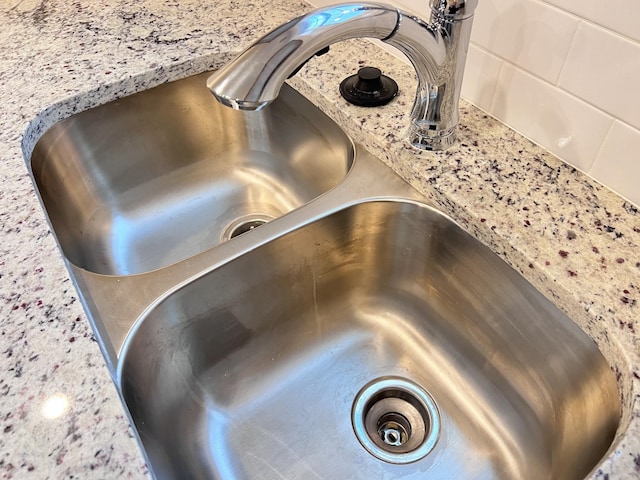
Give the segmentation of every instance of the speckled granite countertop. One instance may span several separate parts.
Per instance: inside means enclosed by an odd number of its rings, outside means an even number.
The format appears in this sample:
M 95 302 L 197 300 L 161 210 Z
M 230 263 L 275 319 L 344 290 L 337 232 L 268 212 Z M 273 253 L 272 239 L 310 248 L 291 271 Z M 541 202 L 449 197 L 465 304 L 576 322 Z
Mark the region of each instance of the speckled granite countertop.
M 49 126 L 75 112 L 162 83 L 221 65 L 255 37 L 310 7 L 298 0 L 196 2 L 192 0 L 89 1 L 9 0 L 0 7 L 0 226 L 0 478 L 68 479 L 147 478 L 146 468 L 101 355 L 29 179 L 22 149 L 28 156 L 36 140 Z M 412 70 L 366 41 L 352 41 L 332 48 L 332 53 L 311 62 L 291 83 L 338 121 L 353 138 L 371 150 L 449 214 L 496 251 L 578 322 L 598 344 L 618 376 L 624 407 L 623 427 L 609 456 L 593 475 L 597 479 L 640 479 L 640 238 L 640 214 L 638 209 L 463 101 L 459 146 L 443 154 L 417 153 L 401 141 L 414 88 Z M 373 58 L 400 83 L 401 95 L 390 106 L 371 111 L 349 106 L 336 93 L 339 80 Z

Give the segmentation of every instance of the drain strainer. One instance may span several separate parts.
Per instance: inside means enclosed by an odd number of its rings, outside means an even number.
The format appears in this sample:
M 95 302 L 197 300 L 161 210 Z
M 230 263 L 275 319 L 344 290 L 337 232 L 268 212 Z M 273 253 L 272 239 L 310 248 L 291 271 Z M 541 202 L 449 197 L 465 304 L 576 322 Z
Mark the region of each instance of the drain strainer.
M 438 410 L 434 400 L 426 391 L 413 382 L 397 377 L 385 377 L 371 382 L 358 393 L 352 409 L 352 422 L 357 438 L 367 451 L 379 459 L 393 464 L 403 464 L 415 462 L 430 453 L 438 441 L 440 430 L 440 419 Z

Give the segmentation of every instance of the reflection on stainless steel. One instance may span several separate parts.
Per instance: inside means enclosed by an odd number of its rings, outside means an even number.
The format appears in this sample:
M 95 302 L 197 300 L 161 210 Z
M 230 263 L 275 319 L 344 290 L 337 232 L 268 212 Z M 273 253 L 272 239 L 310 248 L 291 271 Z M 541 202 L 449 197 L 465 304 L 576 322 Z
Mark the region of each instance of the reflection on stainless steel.
M 334 187 L 346 175 L 352 160 L 352 143 L 336 125 L 295 91 L 287 88 L 279 100 L 262 112 L 249 114 L 224 108 L 212 98 L 205 85 L 205 76 L 196 77 L 172 83 L 84 112 L 58 124 L 39 141 L 31 160 L 33 175 L 51 222 L 67 259 L 77 266 L 97 273 L 113 275 L 134 274 L 156 269 L 187 258 L 229 239 L 225 232 L 239 218 L 249 215 L 267 220 L 279 217 Z
M 353 479 L 393 478 L 502 479 L 582 479 L 608 449 L 617 426 L 619 406 L 614 377 L 595 345 L 576 325 L 489 250 L 440 213 L 419 203 L 391 199 L 353 205 L 273 240 L 197 278 L 163 300 L 143 317 L 125 345 L 118 373 L 122 394 L 158 479 L 348 478 Z M 353 431 L 350 411 L 360 388 L 381 375 L 409 378 L 431 394 L 442 416 L 440 438 L 431 453 L 411 464 L 385 463 L 364 450 Z
M 415 147 L 431 150 L 443 150 L 455 142 L 455 129 L 458 122 L 458 104 L 474 11 L 478 0 L 430 0 L 431 14 L 429 21 L 425 21 L 388 5 L 376 3 L 349 3 L 318 9 L 282 25 L 259 40 L 226 66 L 213 74 L 206 84 L 219 101 L 236 109 L 259 110 L 276 98 L 285 79 L 316 52 L 338 41 L 361 37 L 379 39 L 397 48 L 405 54 L 415 67 L 418 79 L 418 88 L 411 113 L 410 140 Z

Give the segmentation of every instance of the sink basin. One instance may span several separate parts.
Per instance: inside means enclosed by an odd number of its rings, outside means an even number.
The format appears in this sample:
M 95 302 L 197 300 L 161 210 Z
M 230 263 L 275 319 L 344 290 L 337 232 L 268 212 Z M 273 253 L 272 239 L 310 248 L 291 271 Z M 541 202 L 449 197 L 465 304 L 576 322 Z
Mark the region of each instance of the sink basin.
M 505 263 L 446 216 L 419 202 L 389 198 L 366 201 L 345 207 L 258 246 L 167 293 L 139 319 L 126 341 L 118 363 L 118 385 L 156 478 L 161 479 L 311 479 L 563 479 L 583 479 L 606 454 L 618 426 L 620 407 L 615 378 L 595 344 L 567 317 Z M 406 453 L 411 440 L 424 450 L 412 458 Z
M 206 73 L 130 96 L 73 116 L 56 125 L 40 139 L 30 160 L 32 175 L 55 234 L 67 260 L 86 271 L 107 275 L 131 275 L 158 269 L 196 255 L 272 219 L 279 217 L 330 190 L 346 176 L 353 159 L 353 144 L 336 124 L 298 93 L 286 86 L 278 100 L 261 112 L 236 112 L 219 104 L 206 87 Z

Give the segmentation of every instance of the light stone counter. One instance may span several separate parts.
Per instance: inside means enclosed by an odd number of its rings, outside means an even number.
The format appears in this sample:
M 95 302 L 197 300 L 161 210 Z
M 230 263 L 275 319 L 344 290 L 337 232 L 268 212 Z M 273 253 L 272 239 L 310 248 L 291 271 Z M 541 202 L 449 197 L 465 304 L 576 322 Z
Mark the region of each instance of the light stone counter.
M 148 478 L 147 470 L 101 355 L 29 179 L 24 159 L 42 133 L 57 121 L 73 113 L 158 84 L 217 67 L 259 35 L 311 7 L 298 0 L 196 2 L 192 0 L 89 1 L 9 0 L 0 6 L 0 249 L 0 478 L 75 479 Z M 640 214 L 638 209 L 463 101 L 459 146 L 442 154 L 418 153 L 402 142 L 415 86 L 411 69 L 367 41 L 351 41 L 332 47 L 331 53 L 309 63 L 291 83 L 340 123 L 351 136 L 372 151 L 429 198 L 509 262 L 572 317 L 597 342 L 618 377 L 624 407 L 623 427 L 609 456 L 594 474 L 594 479 L 640 479 Z M 402 93 L 391 105 L 373 111 L 349 106 L 336 93 L 340 80 L 364 64 L 378 66 L 398 81 Z

